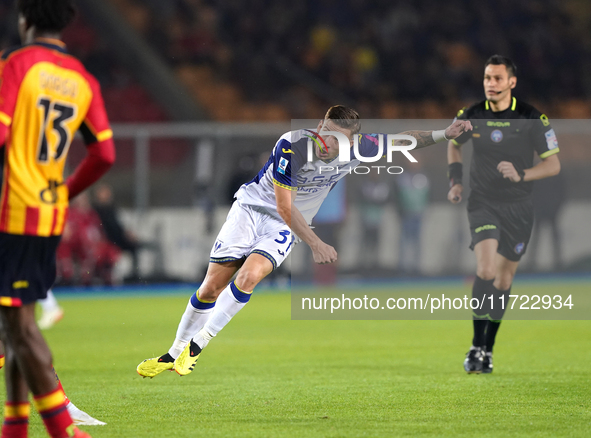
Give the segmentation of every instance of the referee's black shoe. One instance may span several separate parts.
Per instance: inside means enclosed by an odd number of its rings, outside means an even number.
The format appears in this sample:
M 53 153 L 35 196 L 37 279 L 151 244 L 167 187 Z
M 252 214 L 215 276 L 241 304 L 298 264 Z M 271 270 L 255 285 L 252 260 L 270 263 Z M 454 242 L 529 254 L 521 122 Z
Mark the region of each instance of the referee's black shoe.
M 472 374 L 479 374 L 483 372 L 483 360 L 485 353 L 481 347 L 472 346 L 466 356 L 464 363 L 464 368 L 467 373 Z
M 493 371 L 493 363 L 492 352 L 485 352 L 483 357 L 482 372 L 483 373 L 492 373 Z

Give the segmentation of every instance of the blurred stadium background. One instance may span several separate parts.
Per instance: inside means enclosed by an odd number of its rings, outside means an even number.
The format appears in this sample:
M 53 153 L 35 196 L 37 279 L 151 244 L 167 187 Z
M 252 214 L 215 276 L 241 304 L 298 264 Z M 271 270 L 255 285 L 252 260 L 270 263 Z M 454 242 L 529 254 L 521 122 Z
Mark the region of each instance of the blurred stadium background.
M 561 176 L 537 184 L 539 224 L 521 270 L 533 272 L 591 272 L 591 185 L 589 136 L 591 132 L 591 7 L 586 0 L 468 1 L 318 1 L 116 0 L 79 0 L 79 16 L 63 37 L 69 49 L 99 79 L 115 133 L 118 155 L 117 164 L 104 180 L 113 190 L 115 204 L 126 229 L 137 235 L 139 272 L 134 273 L 131 253 L 125 250 L 115 266 L 114 283 L 126 280 L 198 282 L 202 279 L 212 242 L 230 206 L 235 188 L 254 177 L 279 135 L 289 130 L 291 119 L 319 119 L 332 103 L 353 105 L 365 119 L 392 119 L 401 131 L 419 126 L 443 128 L 459 109 L 483 98 L 481 79 L 484 60 L 496 52 L 510 56 L 518 63 L 518 85 L 515 94 L 548 115 L 557 132 L 563 165 Z M 465 204 L 457 208 L 446 202 L 447 187 L 445 145 L 415 152 L 421 166 L 412 167 L 400 161 L 409 178 L 381 176 L 377 178 L 349 177 L 332 196 L 330 207 L 319 219 L 318 228 L 328 228 L 342 256 L 336 274 L 319 274 L 319 282 L 329 275 L 354 276 L 361 270 L 382 276 L 433 276 L 467 274 L 474 272 L 474 259 L 467 248 L 469 241 Z M 0 47 L 18 43 L 13 0 L 0 0 Z M 85 155 L 81 141 L 71 148 L 70 169 Z M 295 273 L 309 269 L 304 256 L 294 255 L 290 265 Z M 468 163 L 470 146 L 466 147 L 464 163 Z

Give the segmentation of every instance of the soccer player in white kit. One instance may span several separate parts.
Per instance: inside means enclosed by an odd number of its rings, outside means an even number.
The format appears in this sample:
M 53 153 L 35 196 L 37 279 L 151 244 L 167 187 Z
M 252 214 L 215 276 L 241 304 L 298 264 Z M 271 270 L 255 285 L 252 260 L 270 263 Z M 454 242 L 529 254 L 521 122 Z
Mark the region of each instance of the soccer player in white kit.
M 344 134 L 353 146 L 353 136 L 358 135 L 360 156 L 373 158 L 379 152 L 377 136 L 373 134 L 359 134 L 361 121 L 356 110 L 338 105 L 330 108 L 315 130 L 301 130 L 288 132 L 278 140 L 268 161 L 253 180 L 241 186 L 235 195 L 236 199 L 218 236 L 211 251 L 208 270 L 201 286 L 191 297 L 179 324 L 174 342 L 167 353 L 158 357 L 145 360 L 138 365 L 137 372 L 144 377 L 153 377 L 166 370 L 174 370 L 180 375 L 187 375 L 192 371 L 202 350 L 247 303 L 255 286 L 282 263 L 289 254 L 296 238 L 308 244 L 312 250 L 314 262 L 321 264 L 334 262 L 338 259 L 335 249 L 318 238 L 309 225 L 332 187 L 361 162 L 356 159 L 340 163 L 338 142 L 335 136 L 322 135 L 322 131 L 334 131 Z M 473 128 L 469 121 L 456 120 L 447 129 L 438 131 L 408 131 L 403 133 L 417 139 L 417 148 L 452 139 Z M 313 159 L 308 162 L 308 139 L 316 136 Z M 229 282 L 237 271 L 236 280 Z

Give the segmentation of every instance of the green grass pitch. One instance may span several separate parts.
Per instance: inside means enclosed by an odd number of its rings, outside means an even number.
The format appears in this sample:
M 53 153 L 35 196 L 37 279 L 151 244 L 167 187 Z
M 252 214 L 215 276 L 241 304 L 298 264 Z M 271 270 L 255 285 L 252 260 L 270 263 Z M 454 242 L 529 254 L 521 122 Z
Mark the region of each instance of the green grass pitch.
M 591 321 L 507 321 L 500 330 L 495 355 L 495 372 L 491 375 L 465 375 L 461 364 L 470 342 L 471 326 L 469 321 L 291 321 L 289 293 L 255 293 L 251 302 L 204 351 L 194 372 L 184 378 L 168 371 L 153 379 L 142 379 L 134 370 L 141 360 L 165 353 L 174 337 L 176 327 L 191 292 L 186 295 L 140 295 L 114 298 L 60 299 L 66 313 L 64 320 L 45 334 L 53 351 L 55 365 L 69 397 L 82 409 L 109 424 L 103 427 L 85 427 L 93 437 L 379 437 L 474 437 L 589 437 L 591 432 Z M 46 437 L 38 415 L 31 417 L 30 437 Z

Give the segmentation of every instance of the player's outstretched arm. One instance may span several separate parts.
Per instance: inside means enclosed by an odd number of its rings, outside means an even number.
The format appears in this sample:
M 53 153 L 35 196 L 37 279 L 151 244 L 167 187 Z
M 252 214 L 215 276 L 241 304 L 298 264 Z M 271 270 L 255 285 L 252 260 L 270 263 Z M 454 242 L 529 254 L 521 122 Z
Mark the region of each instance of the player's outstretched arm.
M 292 231 L 296 235 L 309 245 L 313 253 L 315 263 L 323 264 L 335 262 L 337 258 L 336 250 L 331 246 L 323 242 L 312 230 L 305 220 L 302 214 L 293 204 L 297 192 L 274 185 L 274 189 L 277 203 L 277 210 L 279 214 Z
M 421 131 L 415 130 L 402 132 L 401 134 L 413 136 L 417 140 L 417 144 L 416 148 L 421 148 L 429 146 L 442 141 L 455 139 L 465 132 L 473 130 L 470 120 L 455 120 L 451 125 L 444 130 L 434 131 Z

